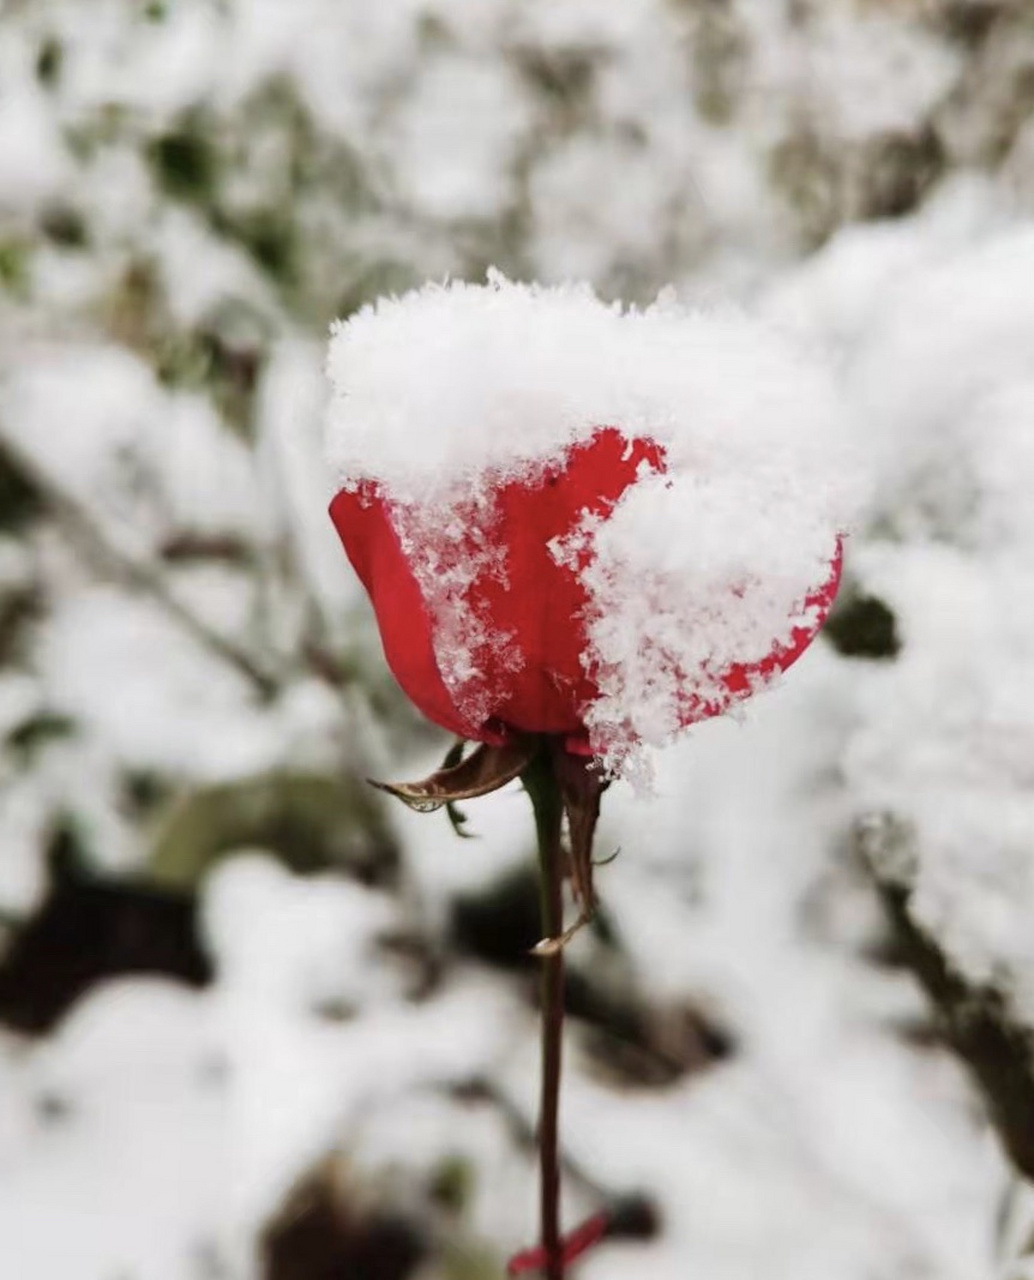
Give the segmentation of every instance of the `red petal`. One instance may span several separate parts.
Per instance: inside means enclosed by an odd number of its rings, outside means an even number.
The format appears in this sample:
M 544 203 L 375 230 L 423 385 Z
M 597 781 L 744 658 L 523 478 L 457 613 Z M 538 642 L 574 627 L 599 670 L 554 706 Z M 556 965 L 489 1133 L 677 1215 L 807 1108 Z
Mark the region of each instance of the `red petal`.
M 494 713 L 498 721 L 530 733 L 575 734 L 581 729 L 584 708 L 597 692 L 580 663 L 587 643 L 583 616 L 588 596 L 577 572 L 557 562 L 549 548 L 550 541 L 570 535 L 586 513 L 605 517 L 639 474 L 641 465 L 655 471 L 664 470 L 663 451 L 649 439 L 628 440 L 614 428 L 602 428 L 589 442 L 573 447 L 541 476 L 534 487 L 513 481 L 500 489 L 497 502 L 498 524 L 493 534 L 506 549 L 506 580 L 485 576 L 471 590 L 471 604 L 483 608 L 501 634 L 513 634 L 524 661 L 519 671 L 509 670 L 501 659 L 489 657 L 488 684 L 499 694 Z
M 372 485 L 365 485 L 357 492 L 340 491 L 330 505 L 330 514 L 350 560 L 374 606 L 386 661 L 401 687 L 424 715 L 457 736 L 501 743 L 502 736 L 481 733 L 481 726 L 468 724 L 456 708 L 440 674 L 432 643 L 431 620 L 420 589 L 405 557 L 387 511 L 387 504 Z
M 373 603 L 388 666 L 412 701 L 431 720 L 461 737 L 501 744 L 506 738 L 497 725 L 535 733 L 578 733 L 582 710 L 596 692 L 582 670 L 580 657 L 586 643 L 582 616 L 587 596 L 575 571 L 556 563 L 547 544 L 572 532 L 586 512 L 605 516 L 638 474 L 641 465 L 663 470 L 663 451 L 649 440 L 627 441 L 615 428 L 604 428 L 589 441 L 567 450 L 533 485 L 514 481 L 499 487 L 490 536 L 505 552 L 505 582 L 486 574 L 474 581 L 466 599 L 470 609 L 490 619 L 496 634 L 512 636 L 524 663 L 516 673 L 496 649 L 486 646 L 479 675 L 492 694 L 491 715 L 482 723 L 469 722 L 445 685 L 435 654 L 431 616 L 414 574 L 404 556 L 385 501 L 374 484 L 364 483 L 356 493 L 341 491 L 331 503 L 330 514 L 353 565 Z

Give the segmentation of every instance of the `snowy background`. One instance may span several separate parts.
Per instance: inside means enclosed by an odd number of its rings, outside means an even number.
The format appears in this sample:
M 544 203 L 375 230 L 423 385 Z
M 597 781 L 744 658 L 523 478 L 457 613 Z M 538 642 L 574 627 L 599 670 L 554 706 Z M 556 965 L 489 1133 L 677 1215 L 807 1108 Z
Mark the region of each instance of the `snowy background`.
M 830 628 L 784 683 L 734 719 L 702 724 L 662 758 L 653 800 L 615 786 L 605 798 L 601 926 L 573 946 L 564 1116 L 567 1221 L 616 1200 L 618 1231 L 583 1266 L 587 1280 L 1017 1280 L 1033 1274 L 1034 1065 L 1034 7 L 1026 0 L 9 0 L 0 7 L 0 1270 L 2 1280 L 485 1280 L 534 1235 L 537 1060 L 529 806 L 509 790 L 470 808 L 477 840 L 457 841 L 446 821 L 382 806 L 363 776 L 421 776 L 447 745 L 407 707 L 386 673 L 371 618 L 326 517 L 321 370 L 327 325 L 371 297 L 439 277 L 588 278 L 604 296 L 646 302 L 670 282 L 687 303 L 739 297 L 828 354 L 845 389 L 874 496 L 847 550 L 845 589 Z

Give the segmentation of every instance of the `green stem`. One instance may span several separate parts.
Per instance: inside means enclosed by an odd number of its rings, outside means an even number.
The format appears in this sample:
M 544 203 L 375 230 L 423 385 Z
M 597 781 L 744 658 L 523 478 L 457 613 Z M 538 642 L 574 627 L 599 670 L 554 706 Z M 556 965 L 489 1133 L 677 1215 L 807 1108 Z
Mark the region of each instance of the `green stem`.
M 560 947 L 555 953 L 542 957 L 541 992 L 542 1047 L 541 1107 L 539 1128 L 541 1219 L 542 1246 L 547 1260 L 545 1271 L 546 1280 L 563 1280 L 559 1211 L 560 1171 L 559 1164 L 558 1123 L 563 1021 L 563 951 Z M 548 749 L 541 751 L 521 776 L 534 808 L 538 845 L 540 880 L 540 914 L 543 938 L 558 937 L 563 927 L 561 831 L 563 805 Z

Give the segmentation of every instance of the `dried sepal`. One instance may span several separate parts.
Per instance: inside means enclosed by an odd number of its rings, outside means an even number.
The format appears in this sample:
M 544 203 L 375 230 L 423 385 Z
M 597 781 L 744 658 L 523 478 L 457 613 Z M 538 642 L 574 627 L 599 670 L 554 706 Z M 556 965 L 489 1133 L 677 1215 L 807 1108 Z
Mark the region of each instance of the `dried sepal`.
M 482 744 L 468 757 L 462 758 L 455 764 L 447 764 L 425 779 L 415 782 L 387 783 L 370 779 L 372 785 L 399 799 L 417 812 L 432 812 L 455 803 L 489 794 L 520 777 L 540 747 L 532 738 L 515 737 L 501 746 Z
M 558 748 L 554 753 L 554 770 L 560 789 L 567 821 L 569 841 L 569 861 L 568 870 L 575 898 L 582 915 L 591 918 L 596 904 L 593 882 L 593 844 L 598 821 L 602 794 L 609 784 L 592 758 L 570 754 Z
M 570 754 L 559 744 L 553 744 L 552 767 L 559 788 L 567 823 L 568 839 L 566 875 L 570 880 L 579 914 L 574 923 L 555 937 L 542 938 L 532 949 L 532 954 L 541 957 L 557 954 L 594 917 L 596 901 L 593 879 L 593 843 L 599 816 L 601 795 L 609 784 L 591 758 Z
M 454 801 L 448 801 L 445 806 L 447 816 L 454 833 L 460 838 L 465 839 L 475 838 L 474 833 L 465 829 L 469 820 L 467 815 Z M 467 743 L 465 739 L 460 738 L 456 740 L 445 755 L 441 768 L 446 770 L 454 768 L 461 763 Z

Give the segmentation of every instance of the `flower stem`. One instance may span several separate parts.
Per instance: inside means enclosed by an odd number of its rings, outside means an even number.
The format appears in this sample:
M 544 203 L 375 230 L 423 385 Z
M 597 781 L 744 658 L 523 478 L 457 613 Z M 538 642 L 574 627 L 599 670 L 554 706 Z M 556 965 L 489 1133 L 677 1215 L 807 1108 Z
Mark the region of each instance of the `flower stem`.
M 542 1069 L 540 1123 L 539 1128 L 541 1231 L 546 1280 L 563 1280 L 564 1271 L 559 1216 L 560 1170 L 558 1148 L 558 1117 L 562 1054 L 563 1004 L 563 947 L 541 958 Z M 561 832 L 563 805 L 549 750 L 541 751 L 521 776 L 534 807 L 539 853 L 541 930 L 544 938 L 558 937 L 563 927 Z

